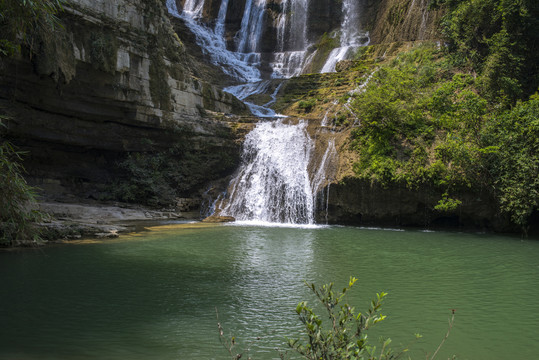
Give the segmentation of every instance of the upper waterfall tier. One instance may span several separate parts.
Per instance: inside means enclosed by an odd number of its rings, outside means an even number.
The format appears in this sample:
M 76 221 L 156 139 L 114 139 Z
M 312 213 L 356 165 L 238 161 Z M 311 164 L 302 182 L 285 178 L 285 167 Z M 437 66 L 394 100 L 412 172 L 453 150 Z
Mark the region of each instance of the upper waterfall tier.
M 214 64 L 223 66 L 226 73 L 246 81 L 256 73 L 255 79 L 286 78 L 308 72 L 333 72 L 338 61 L 352 58 L 357 55 L 359 48 L 365 45 L 418 40 L 440 40 L 438 24 L 445 11 L 429 8 L 430 0 L 417 0 L 404 2 L 400 0 L 198 0 L 166 0 L 170 13 L 177 16 L 181 15 L 200 28 L 193 31 L 198 38 L 198 42 Z M 245 66 L 255 68 L 246 72 Z M 235 55 L 227 54 L 225 50 Z
M 167 0 L 167 5 L 171 14 L 182 17 L 196 36 L 199 44 L 215 64 L 221 65 L 226 73 L 244 82 L 256 81 L 262 78 L 285 78 L 301 74 L 314 56 L 316 52 L 316 43 L 324 33 L 341 34 L 341 45 L 357 38 L 356 34 L 362 33 L 357 20 L 360 16 L 363 0 L 343 0 L 347 5 L 337 5 L 334 0 L 185 0 L 181 1 Z M 338 59 L 345 58 L 344 53 Z M 335 70 L 333 66 L 329 71 Z
M 340 32 L 340 46 L 332 50 L 320 72 L 334 72 L 337 62 L 346 59 L 351 56 L 356 49 L 361 46 L 365 46 L 369 44 L 370 40 L 368 36 L 368 32 L 361 31 L 360 15 L 361 11 L 360 2 L 357 0 L 342 0 L 342 7 L 343 17 Z

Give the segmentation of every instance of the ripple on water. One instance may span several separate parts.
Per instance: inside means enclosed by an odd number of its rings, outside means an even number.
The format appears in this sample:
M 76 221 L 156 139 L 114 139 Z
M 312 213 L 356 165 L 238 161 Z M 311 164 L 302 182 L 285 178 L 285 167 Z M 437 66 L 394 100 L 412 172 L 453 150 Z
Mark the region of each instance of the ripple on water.
M 277 359 L 274 347 L 283 347 L 285 336 L 296 337 L 301 327 L 294 310 L 300 300 L 316 303 L 302 280 L 320 284 L 334 280 L 337 288 L 344 286 L 350 275 L 360 278 L 357 287 L 347 297 L 358 310 L 364 310 L 375 292 L 385 291 L 389 293 L 383 309 L 389 318 L 370 334 L 371 340 L 382 334 L 393 337 L 395 346 L 408 343 L 418 331 L 425 336 L 412 350 L 411 358 L 422 358 L 437 347 L 446 331 L 451 309 L 456 309 L 455 326 L 439 357 L 444 358 L 456 354 L 462 359 L 483 359 L 534 358 L 539 351 L 535 337 L 539 330 L 539 286 L 539 242 L 485 234 L 403 231 L 327 226 L 312 228 L 297 228 L 245 225 L 180 224 L 154 228 L 135 237 L 122 237 L 117 241 L 94 244 L 53 247 L 42 250 L 0 254 L 0 281 L 2 288 L 0 299 L 0 358 L 49 359 L 148 359 L 219 359 L 227 356 L 218 340 L 216 309 L 227 334 L 236 336 L 241 344 L 249 344 L 253 359 Z

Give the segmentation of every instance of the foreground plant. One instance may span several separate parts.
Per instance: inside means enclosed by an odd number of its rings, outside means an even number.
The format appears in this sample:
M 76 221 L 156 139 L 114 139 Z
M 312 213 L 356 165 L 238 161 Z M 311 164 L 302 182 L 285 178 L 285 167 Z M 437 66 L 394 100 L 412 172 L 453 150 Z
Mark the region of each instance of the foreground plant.
M 318 315 L 304 302 L 299 303 L 296 310 L 300 320 L 305 327 L 306 339 L 295 339 L 288 342 L 289 347 L 306 359 L 318 360 L 343 359 L 395 359 L 404 353 L 406 349 L 395 355 L 389 346 L 392 339 L 383 339 L 379 350 L 368 342 L 366 331 L 387 317 L 381 313 L 382 303 L 387 293 L 383 292 L 376 294 L 376 298 L 371 301 L 370 307 L 366 313 L 357 312 L 347 301 L 345 296 L 358 280 L 352 276 L 347 286 L 340 292 L 334 290 L 334 284 L 332 283 L 317 287 L 314 283 L 306 284 L 311 290 L 325 309 L 325 318 L 329 319 L 329 325 L 322 320 L 323 316 Z
M 318 287 L 313 283 L 305 283 L 313 293 L 325 310 L 324 316 L 319 315 L 304 301 L 299 303 L 296 309 L 299 319 L 304 326 L 303 337 L 296 339 L 288 339 L 288 345 L 293 352 L 280 352 L 279 356 L 283 360 L 294 358 L 293 354 L 300 355 L 302 359 L 314 360 L 383 360 L 398 359 L 408 351 L 408 346 L 396 353 L 390 348 L 391 338 L 380 338 L 381 344 L 379 348 L 368 341 L 367 330 L 387 318 L 381 312 L 381 306 L 387 293 L 383 292 L 376 294 L 376 298 L 371 301 L 370 308 L 364 313 L 358 312 L 347 302 L 346 295 L 359 279 L 351 277 L 347 286 L 341 291 L 334 291 L 334 283 L 322 285 Z M 249 347 L 242 349 L 237 342 L 234 336 L 229 337 L 225 336 L 222 325 L 218 322 L 220 341 L 227 351 L 231 359 L 237 360 L 246 355 L 248 359 L 252 359 L 249 355 Z M 450 334 L 454 324 L 456 310 L 452 310 L 448 331 L 437 348 L 432 355 L 426 354 L 425 359 L 434 360 Z M 419 333 L 414 335 L 416 340 L 422 337 Z M 330 320 L 325 322 L 323 318 Z
M 21 164 L 23 152 L 16 149 L 11 143 L 0 138 L 0 246 L 11 246 L 17 243 L 26 244 L 33 244 L 41 241 L 39 229 L 34 224 L 42 219 L 42 213 L 33 209 L 36 202 L 36 197 L 35 188 L 29 186 L 23 176 L 24 169 Z

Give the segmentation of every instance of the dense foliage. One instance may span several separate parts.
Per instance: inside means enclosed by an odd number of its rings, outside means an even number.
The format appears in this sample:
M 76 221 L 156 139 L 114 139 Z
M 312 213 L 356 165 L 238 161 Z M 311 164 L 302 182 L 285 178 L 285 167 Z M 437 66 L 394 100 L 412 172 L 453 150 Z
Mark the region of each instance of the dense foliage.
M 525 99 L 538 89 L 539 73 L 539 3 L 535 0 L 431 0 L 431 7 L 442 6 L 447 8 L 447 13 L 442 22 L 442 31 L 454 61 L 461 66 L 466 66 L 479 74 L 478 81 L 478 86 L 488 99 L 505 98 L 506 102 L 513 103 L 517 99 Z
M 23 154 L 15 149 L 11 143 L 0 139 L 0 246 L 14 245 L 14 243 L 31 244 L 38 242 L 40 238 L 39 230 L 35 227 L 35 222 L 41 220 L 41 213 L 32 208 L 35 203 L 35 189 L 28 185 L 22 174 L 25 171 L 21 164 Z
M 490 144 L 497 150 L 491 154 L 486 165 L 491 172 L 502 209 L 511 214 L 512 220 L 517 224 L 526 225 L 533 212 L 539 208 L 539 95 L 533 95 L 528 102 L 520 102 L 510 111 L 503 112 L 498 116 L 492 117 L 490 121 L 486 123 L 483 133 L 485 143 Z
M 432 0 L 430 5 L 435 8 L 442 7 L 447 11 L 440 26 L 446 44 L 424 44 L 398 56 L 393 60 L 372 70 L 365 89 L 352 95 L 353 107 L 362 124 L 353 131 L 353 146 L 361 156 L 354 169 L 357 176 L 386 186 L 398 184 L 413 189 L 425 188 L 433 189 L 442 195 L 435 210 L 453 212 L 462 204 L 461 196 L 466 193 L 486 194 L 497 202 L 500 210 L 525 232 L 539 205 L 539 150 L 537 141 L 539 118 L 539 95 L 533 95 L 539 87 L 539 2 L 532 0 Z
M 486 75 L 478 76 L 472 71 L 455 63 L 453 57 L 447 55 L 446 50 L 433 44 L 425 44 L 400 55 L 392 61 L 375 69 L 363 91 L 352 95 L 352 104 L 362 123 L 353 132 L 353 147 L 360 153 L 360 160 L 354 165 L 357 176 L 386 185 L 393 184 L 403 184 L 411 189 L 427 185 L 443 194 L 436 209 L 442 211 L 454 211 L 461 203 L 460 195 L 464 193 L 479 192 L 487 193 L 499 202 L 500 209 L 509 215 L 514 222 L 525 230 L 530 217 L 538 207 L 539 191 L 539 157 L 537 135 L 539 112 L 537 96 L 532 96 L 529 101 L 519 101 L 514 107 L 506 107 L 506 96 L 492 97 L 489 91 L 483 91 Z
M 21 163 L 23 153 L 2 137 L 0 137 L 0 245 L 11 245 L 15 243 L 32 244 L 37 242 L 40 238 L 40 233 L 35 223 L 41 219 L 42 214 L 34 209 L 36 200 L 35 189 L 28 185 L 23 176 L 24 169 Z M 61 24 L 56 16 L 62 9 L 62 0 L 0 0 L 0 58 L 19 55 L 23 47 L 28 49 L 32 54 L 36 41 L 53 30 Z M 0 120 L 5 120 L 4 115 Z M 4 126 L 3 121 L 0 125 Z
M 42 36 L 60 25 L 57 15 L 62 9 L 63 0 L 0 0 L 0 56 L 12 56 L 21 52 L 21 46 L 25 46 L 32 51 L 37 36 Z

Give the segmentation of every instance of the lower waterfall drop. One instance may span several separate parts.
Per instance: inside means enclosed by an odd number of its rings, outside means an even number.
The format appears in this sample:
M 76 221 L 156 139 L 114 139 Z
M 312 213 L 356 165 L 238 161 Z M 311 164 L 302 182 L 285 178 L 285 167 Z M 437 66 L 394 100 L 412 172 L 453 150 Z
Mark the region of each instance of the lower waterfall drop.
M 307 124 L 301 121 L 298 125 L 286 124 L 282 119 L 269 122 L 259 122 L 253 130 L 247 135 L 243 147 L 242 164 L 238 174 L 231 183 L 227 203 L 222 207 L 221 215 L 234 217 L 238 221 L 255 221 L 273 223 L 298 224 L 314 224 L 314 202 L 308 170 L 313 143 L 306 131 Z

